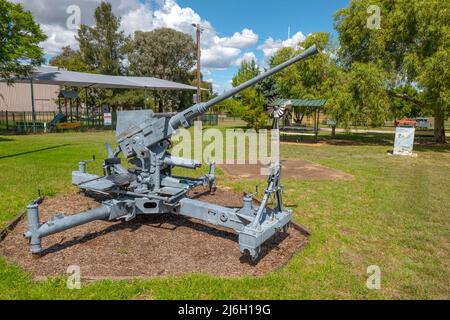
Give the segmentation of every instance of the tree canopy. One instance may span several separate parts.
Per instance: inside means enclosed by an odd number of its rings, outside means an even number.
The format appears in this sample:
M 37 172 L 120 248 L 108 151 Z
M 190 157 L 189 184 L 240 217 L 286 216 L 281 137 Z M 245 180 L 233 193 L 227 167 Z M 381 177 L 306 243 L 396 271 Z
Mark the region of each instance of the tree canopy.
M 193 75 L 191 71 L 195 64 L 196 54 L 196 47 L 191 36 L 187 34 L 171 29 L 165 28 L 161 28 L 148 32 L 143 32 L 139 31 L 135 33 L 134 38 L 131 42 L 128 55 L 129 63 L 129 71 L 131 75 L 140 76 L 150 76 L 172 81 L 184 83 L 190 83 L 193 79 Z M 192 93 L 188 92 L 163 91 L 155 93 L 160 104 L 169 107 L 173 110 L 183 109 L 192 103 Z
M 33 68 L 40 65 L 44 62 L 43 55 L 43 50 L 39 47 L 39 43 L 45 40 L 46 36 L 41 30 L 39 24 L 36 23 L 31 13 L 24 10 L 21 4 L 14 4 L 4 0 L 0 0 L 0 77 L 6 79 L 7 83 L 12 83 L 16 77 L 26 77 L 32 72 Z
M 110 3 L 106 2 L 102 2 L 96 9 L 94 14 L 95 20 L 95 24 L 92 28 L 86 25 L 81 25 L 76 38 L 78 40 L 80 48 L 79 53 L 83 61 L 91 71 L 103 74 L 115 75 L 119 75 L 123 73 L 122 66 L 122 62 L 126 50 L 127 40 L 128 40 L 123 31 L 120 31 L 120 18 L 115 16 L 112 12 L 112 7 Z
M 310 35 L 303 41 L 298 44 L 299 49 L 295 50 L 294 48 L 288 47 L 280 49 L 271 59 L 270 66 L 273 67 L 280 64 L 298 54 L 314 44 L 319 48 L 320 52 L 313 56 L 282 71 L 274 76 L 277 82 L 282 98 L 298 98 L 306 96 L 319 99 L 328 96 L 335 82 L 337 74 L 337 69 L 336 62 L 330 56 L 334 50 L 328 33 L 322 33 L 315 33 Z
M 70 46 L 62 47 L 62 52 L 58 55 L 49 60 L 50 65 L 65 69 L 71 71 L 83 72 L 87 72 L 91 71 L 90 67 L 85 63 L 81 56 L 81 52 L 73 50 Z
M 448 115 L 449 109 L 450 81 L 450 27 L 448 23 L 450 19 L 450 2 L 437 0 L 417 1 L 398 0 L 394 1 L 382 0 L 375 1 L 369 0 L 352 0 L 348 7 L 338 11 L 335 15 L 335 26 L 339 34 L 340 47 L 339 54 L 340 61 L 345 68 L 352 69 L 355 63 L 369 63 L 387 72 L 388 90 L 392 95 L 403 98 L 411 102 L 415 101 L 418 106 L 431 110 L 435 118 L 435 142 L 445 142 L 444 120 Z M 367 8 L 371 5 L 377 5 L 380 9 L 380 28 L 367 28 L 367 21 L 368 17 Z M 415 87 L 420 93 L 419 97 L 412 98 L 405 94 L 397 95 L 395 89 L 406 84 Z
M 265 126 L 266 126 L 268 117 L 264 108 L 264 96 L 259 89 L 261 87 L 251 87 L 237 94 L 234 99 L 235 103 L 228 103 L 231 111 L 235 112 L 238 107 L 240 110 L 240 115 L 244 121 L 246 121 L 248 126 L 257 129 L 257 130 Z M 245 82 L 259 75 L 261 72 L 259 67 L 253 59 L 249 61 L 242 61 L 237 73 L 232 80 L 233 87 L 236 87 Z

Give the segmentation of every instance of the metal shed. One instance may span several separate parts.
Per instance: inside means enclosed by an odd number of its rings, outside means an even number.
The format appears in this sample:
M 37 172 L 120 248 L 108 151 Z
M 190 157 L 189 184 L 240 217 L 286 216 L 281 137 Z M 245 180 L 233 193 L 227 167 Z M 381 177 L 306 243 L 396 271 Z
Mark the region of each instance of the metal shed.
M 178 83 L 171 81 L 150 77 L 115 76 L 99 74 L 76 72 L 61 70 L 59 68 L 50 66 L 43 66 L 36 69 L 29 78 L 16 79 L 15 82 L 20 83 L 28 83 L 30 84 L 33 131 L 35 131 L 35 125 L 36 121 L 35 110 L 34 84 L 56 85 L 70 87 L 80 88 L 86 90 L 86 98 L 90 88 L 119 89 L 140 89 L 163 90 L 198 90 L 194 86 Z

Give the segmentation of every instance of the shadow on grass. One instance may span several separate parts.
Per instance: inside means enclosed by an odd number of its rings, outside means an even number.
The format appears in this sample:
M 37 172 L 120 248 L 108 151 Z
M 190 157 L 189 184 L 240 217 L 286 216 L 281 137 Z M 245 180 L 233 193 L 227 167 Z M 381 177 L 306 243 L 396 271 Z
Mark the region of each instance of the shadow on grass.
M 0 137 L 0 142 L 8 142 L 15 141 L 15 139 L 8 138 L 2 137 Z
M 334 138 L 327 138 L 319 137 L 319 141 L 327 144 L 339 146 L 353 146 L 374 145 L 387 146 L 393 145 L 394 141 L 394 137 L 393 134 L 369 133 L 350 133 L 346 134 L 339 134 Z
M 425 143 L 414 144 L 414 149 L 415 151 L 424 152 L 433 152 L 450 153 L 450 144 L 443 144 Z
M 340 146 L 372 146 L 376 145 L 393 147 L 394 143 L 394 137 L 392 133 L 388 134 L 378 133 L 349 133 L 347 134 L 339 134 L 334 138 L 320 137 L 319 142 L 331 145 Z M 450 144 L 437 144 L 433 142 L 433 136 L 421 135 L 415 137 L 414 148 L 415 151 L 432 152 L 441 152 L 450 153 Z
M 51 150 L 68 146 L 72 145 L 70 144 L 64 144 L 60 145 L 49 147 L 39 149 L 28 151 L 23 152 L 9 155 L 4 156 L 0 156 L 0 160 L 2 159 L 18 157 L 19 156 L 35 153 L 41 152 L 44 151 Z

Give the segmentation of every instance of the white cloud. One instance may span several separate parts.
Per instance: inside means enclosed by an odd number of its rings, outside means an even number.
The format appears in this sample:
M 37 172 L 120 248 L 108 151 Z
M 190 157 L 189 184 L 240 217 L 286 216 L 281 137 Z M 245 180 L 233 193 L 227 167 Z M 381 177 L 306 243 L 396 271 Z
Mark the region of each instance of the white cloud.
M 80 23 L 90 25 L 94 24 L 94 12 L 96 7 L 100 4 L 101 0 L 10 0 L 15 3 L 21 3 L 25 9 L 31 11 L 37 22 L 41 24 L 41 29 L 49 38 L 41 44 L 46 54 L 54 55 L 60 52 L 62 47 L 69 45 L 76 50 L 78 44 L 74 37 L 77 31 L 67 28 L 67 21 L 70 16 L 66 11 L 68 7 L 74 5 L 80 7 Z M 146 21 L 148 17 L 147 13 L 151 11 L 148 4 L 144 5 L 138 0 L 108 0 L 112 5 L 113 11 L 117 16 L 122 17 L 122 29 L 133 33 L 136 28 L 148 28 L 152 25 Z
M 253 59 L 256 63 L 257 60 L 256 55 L 253 53 L 255 52 L 245 52 L 242 56 L 235 60 L 234 64 L 237 66 L 240 66 L 243 61 L 247 62 L 251 62 Z
M 245 28 L 229 36 L 224 36 L 216 31 L 210 22 L 204 19 L 190 7 L 183 8 L 174 0 L 108 0 L 112 5 L 114 14 L 121 18 L 121 29 L 128 35 L 133 35 L 136 30 L 149 31 L 161 27 L 171 28 L 189 34 L 195 39 L 195 29 L 192 24 L 201 24 L 204 29 L 202 33 L 201 43 L 202 47 L 202 72 L 209 75 L 212 70 L 226 69 L 245 59 L 256 58 L 252 52 L 245 52 L 242 56 L 242 50 L 255 45 L 258 41 L 259 37 L 252 29 Z M 54 55 L 58 54 L 63 46 L 69 45 L 76 50 L 79 44 L 75 41 L 76 30 L 69 30 L 66 25 L 69 15 L 66 11 L 69 6 L 74 5 L 79 6 L 81 14 L 81 23 L 88 25 L 94 25 L 94 10 L 102 0 L 10 0 L 17 3 L 22 3 L 25 9 L 32 12 L 37 22 L 41 23 L 41 28 L 49 38 L 41 44 L 47 54 Z
M 41 25 L 41 28 L 44 33 L 48 35 L 48 39 L 39 45 L 44 49 L 47 54 L 55 55 L 61 52 L 61 48 L 65 46 L 69 46 L 75 49 L 79 48 L 78 47 L 78 43 L 75 38 L 76 33 L 74 30 L 70 30 L 57 25 L 47 25 L 43 24 L 45 25 Z
M 257 34 L 255 34 L 252 30 L 245 28 L 240 32 L 238 32 L 234 33 L 232 37 L 219 38 L 217 42 L 222 45 L 227 47 L 240 48 L 245 48 L 250 47 L 256 44 L 259 38 Z
M 196 31 L 192 24 L 200 24 L 203 28 L 201 39 L 202 53 L 202 69 L 224 69 L 230 67 L 240 54 L 242 48 L 254 45 L 258 40 L 258 35 L 251 30 L 246 28 L 230 37 L 219 37 L 210 22 L 201 18 L 192 8 L 182 8 L 173 0 L 163 0 L 160 8 L 153 13 L 153 22 L 154 28 L 166 27 L 190 34 L 194 37 Z
M 15 3 L 19 3 L 23 4 L 24 8 L 31 11 L 38 22 L 42 24 L 66 26 L 66 22 L 69 15 L 66 11 L 69 6 L 74 5 L 78 6 L 80 8 L 81 18 L 81 23 L 91 25 L 94 23 L 94 10 L 101 2 L 101 0 L 9 0 Z M 117 16 L 121 17 L 127 14 L 128 12 L 136 10 L 142 6 L 142 3 L 138 0 L 108 0 L 112 5 L 113 11 Z M 148 0 L 147 3 L 151 3 Z
M 285 40 L 275 40 L 271 37 L 267 38 L 263 45 L 258 46 L 258 50 L 259 50 L 263 51 L 265 59 L 266 59 L 272 56 L 281 48 L 286 47 L 290 47 L 298 49 L 298 44 L 307 38 L 305 36 L 302 32 L 297 32 L 294 36 L 289 39 Z
M 121 29 L 128 35 L 133 35 L 136 30 L 147 31 L 154 29 L 153 20 L 153 15 L 150 6 L 147 4 L 142 4 L 141 6 L 133 10 L 131 10 L 122 17 L 121 24 Z
M 217 45 L 202 50 L 202 64 L 205 68 L 218 69 L 225 69 L 232 65 L 241 52 L 240 49 L 227 47 L 224 47 Z
M 202 65 L 204 70 L 208 68 L 217 69 L 227 68 L 232 65 L 241 53 L 241 49 L 256 45 L 259 36 L 250 29 L 245 28 L 229 37 L 219 37 L 209 21 L 205 20 L 191 8 L 181 8 L 175 0 L 160 0 L 156 1 L 157 6 L 151 7 L 155 2 L 148 0 L 144 2 L 137 0 L 110 0 L 115 14 L 121 17 L 121 28 L 126 34 L 133 35 L 136 30 L 149 31 L 161 27 L 171 28 L 195 36 L 195 29 L 192 24 L 201 24 L 204 29 L 202 33 Z M 26 9 L 31 11 L 49 38 L 42 45 L 46 53 L 54 55 L 58 53 L 63 46 L 69 45 L 75 49 L 77 45 L 75 38 L 76 30 L 67 29 L 66 23 L 69 16 L 66 12 L 67 7 L 74 4 L 80 8 L 81 14 L 81 24 L 93 25 L 94 21 L 93 16 L 94 11 L 101 0 L 13 0 L 23 4 Z

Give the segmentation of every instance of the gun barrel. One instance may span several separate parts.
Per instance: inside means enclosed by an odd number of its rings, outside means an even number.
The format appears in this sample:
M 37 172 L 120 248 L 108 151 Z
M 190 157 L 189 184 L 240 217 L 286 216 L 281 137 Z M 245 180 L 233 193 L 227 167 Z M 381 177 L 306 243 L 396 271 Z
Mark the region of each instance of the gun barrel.
M 269 70 L 246 82 L 220 95 L 205 103 L 197 104 L 175 115 L 170 121 L 171 127 L 176 130 L 181 125 L 187 128 L 192 120 L 204 113 L 211 107 L 229 98 L 272 75 L 288 67 L 297 62 L 317 53 L 318 50 L 315 44 L 302 53 L 291 59 Z

